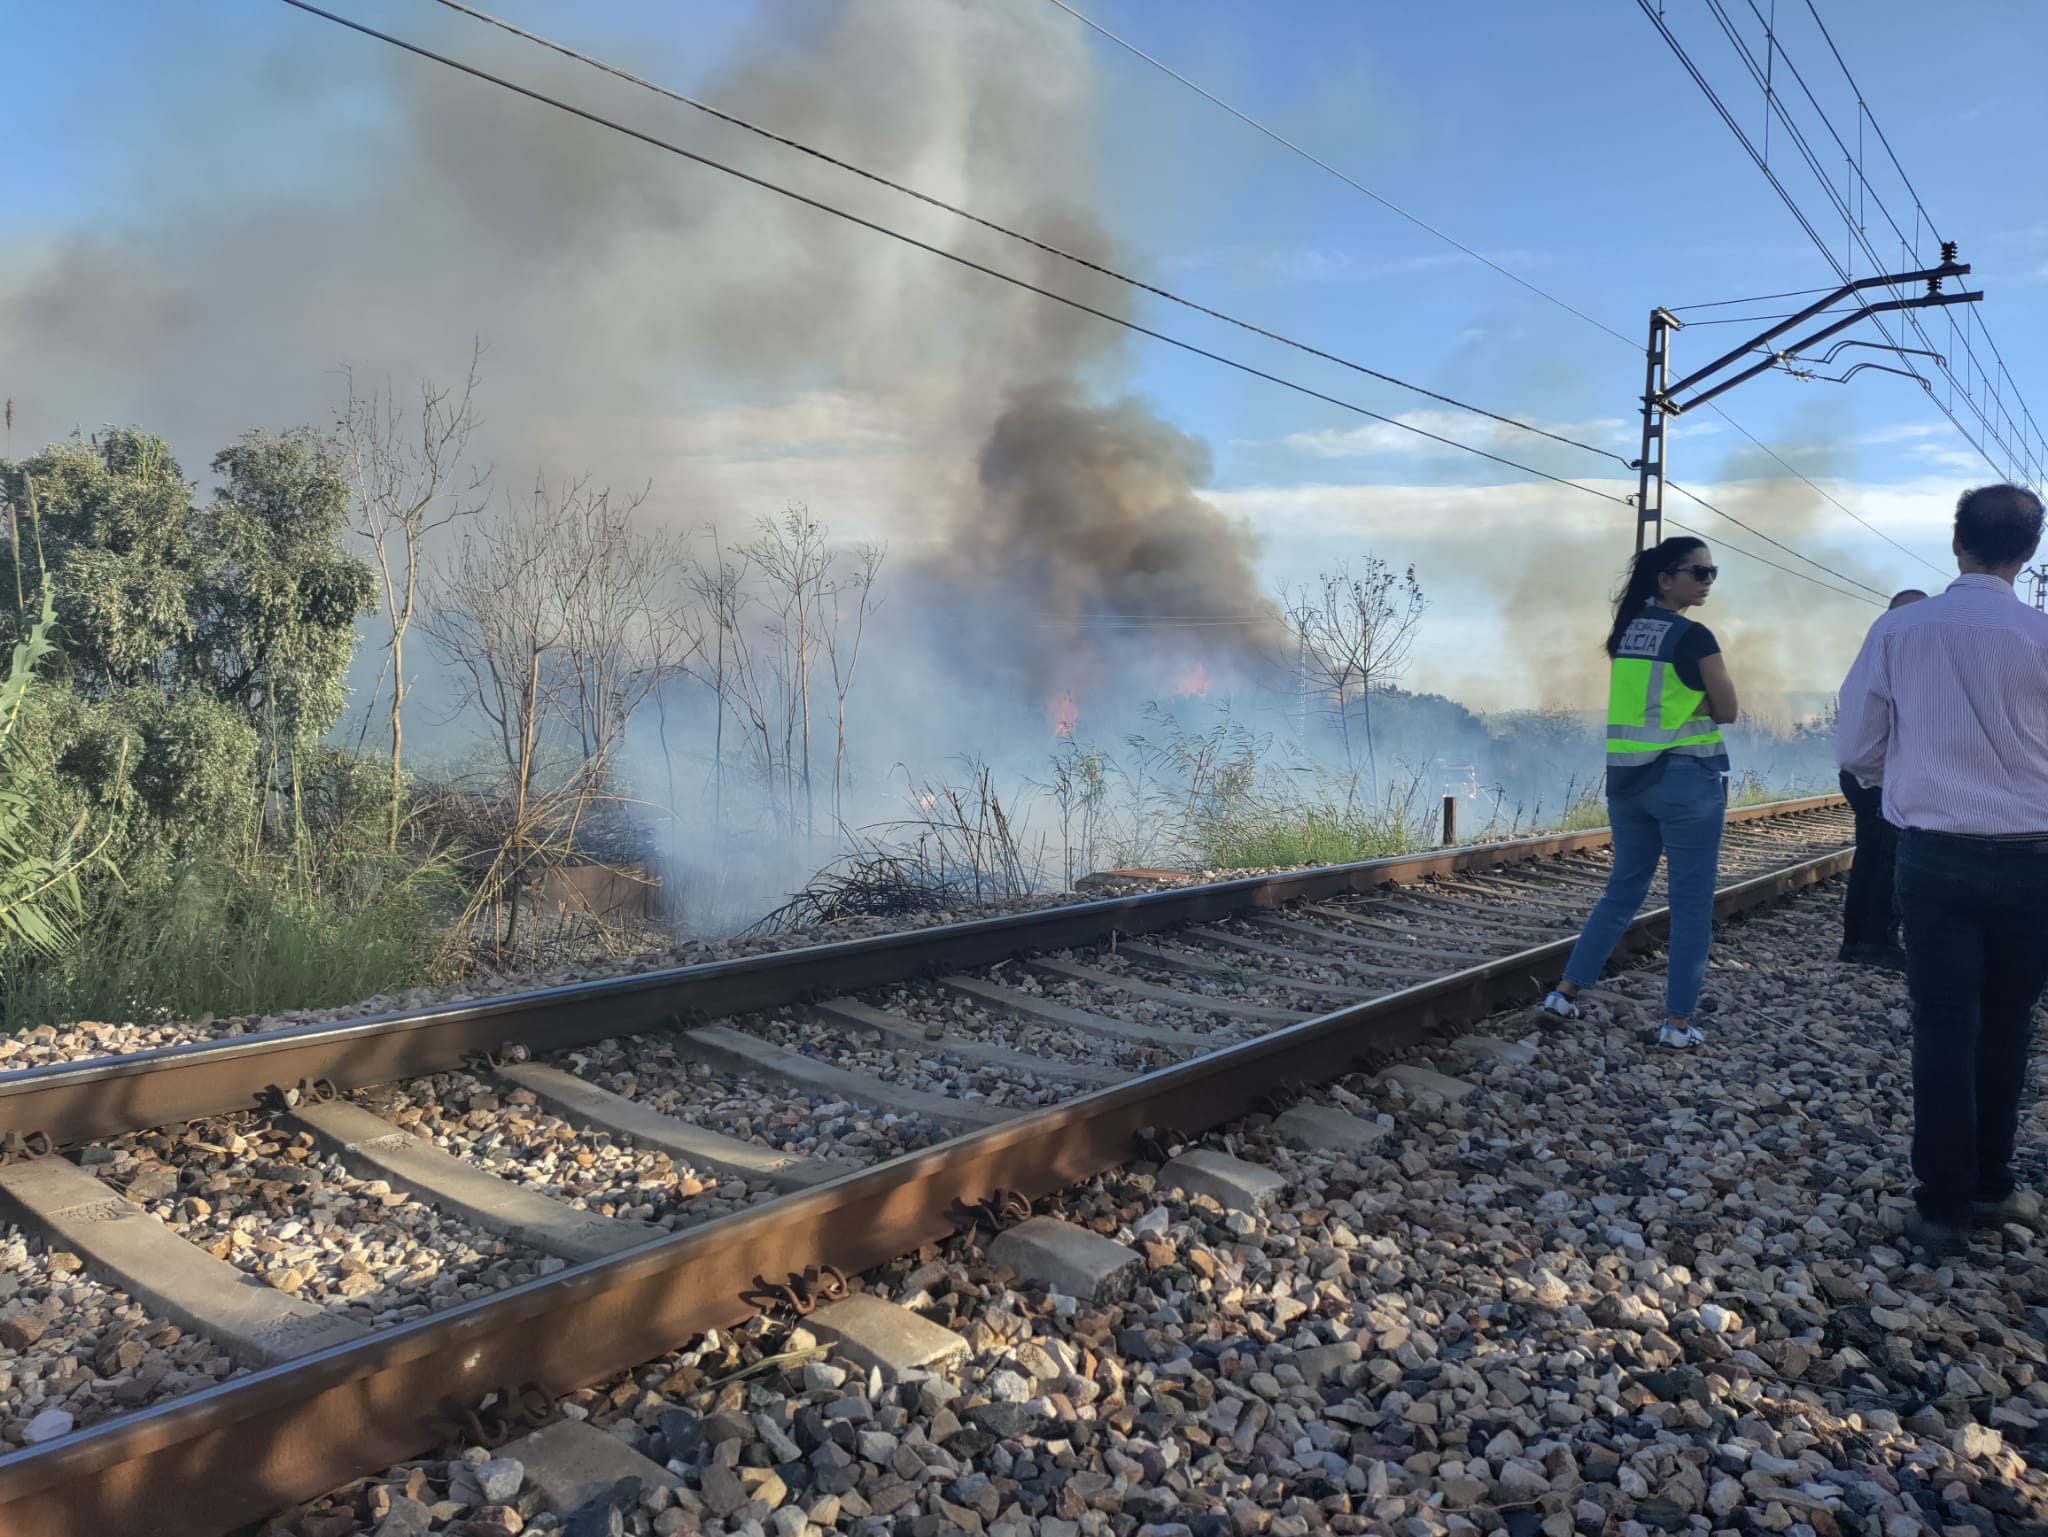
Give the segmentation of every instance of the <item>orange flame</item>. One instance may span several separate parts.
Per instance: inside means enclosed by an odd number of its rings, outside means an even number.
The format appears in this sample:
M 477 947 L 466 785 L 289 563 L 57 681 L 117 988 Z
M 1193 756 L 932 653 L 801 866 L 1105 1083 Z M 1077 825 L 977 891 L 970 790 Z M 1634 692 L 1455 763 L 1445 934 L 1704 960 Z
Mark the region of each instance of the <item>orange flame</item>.
M 1214 683 L 1204 665 L 1198 663 L 1181 675 L 1176 684 L 1176 694 L 1183 696 L 1207 697 Z
M 1070 691 L 1062 690 L 1049 698 L 1047 708 L 1054 738 L 1071 737 L 1078 720 L 1078 705 Z

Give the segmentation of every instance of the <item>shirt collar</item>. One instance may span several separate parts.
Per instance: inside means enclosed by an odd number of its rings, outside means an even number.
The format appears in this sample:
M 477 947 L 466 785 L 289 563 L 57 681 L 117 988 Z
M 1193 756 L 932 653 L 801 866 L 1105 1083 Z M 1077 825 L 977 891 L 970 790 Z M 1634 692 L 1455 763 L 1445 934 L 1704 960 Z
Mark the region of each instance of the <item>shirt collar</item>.
M 2018 595 L 2012 584 L 1987 573 L 1963 573 L 1953 580 L 1945 590 L 1950 591 L 1965 587 L 1973 589 L 2001 590 L 2018 600 Z

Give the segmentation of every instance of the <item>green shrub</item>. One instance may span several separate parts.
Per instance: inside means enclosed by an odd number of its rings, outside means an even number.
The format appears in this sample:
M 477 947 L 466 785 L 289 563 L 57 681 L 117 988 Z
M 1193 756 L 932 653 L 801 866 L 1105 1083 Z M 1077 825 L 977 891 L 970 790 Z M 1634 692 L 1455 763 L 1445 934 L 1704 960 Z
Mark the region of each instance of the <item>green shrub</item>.
M 1196 843 L 1205 867 L 1220 870 L 1342 863 L 1402 854 L 1427 845 L 1427 840 L 1399 819 L 1336 805 L 1277 804 L 1237 808 L 1205 818 L 1196 828 Z
M 433 978 L 443 943 L 449 896 L 438 869 L 354 861 L 314 879 L 283 853 L 245 869 L 227 861 L 186 862 L 138 887 L 101 895 L 74 944 L 0 979 L 0 1015 L 14 1028 L 84 1019 L 116 1021 L 263 1013 L 342 1004 L 419 985 Z

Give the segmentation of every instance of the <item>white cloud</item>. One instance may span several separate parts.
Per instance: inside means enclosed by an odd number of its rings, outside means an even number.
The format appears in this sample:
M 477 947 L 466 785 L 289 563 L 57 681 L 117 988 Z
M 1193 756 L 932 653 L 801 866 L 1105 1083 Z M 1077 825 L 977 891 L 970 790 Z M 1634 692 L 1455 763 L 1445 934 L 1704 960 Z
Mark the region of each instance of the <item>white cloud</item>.
M 1931 445 L 1921 445 L 1917 452 L 1917 457 L 1930 464 L 1968 474 L 1973 472 L 1982 476 L 1990 473 L 1981 456 L 1974 451 L 1939 447 Z
M 1860 445 L 1877 445 L 1896 442 L 1916 442 L 1935 437 L 1958 437 L 1955 427 L 1949 422 L 1914 421 L 1893 424 L 1859 435 L 1854 441 Z
M 1507 424 L 1465 412 L 1427 409 L 1399 413 L 1392 421 L 1370 422 L 1358 426 L 1293 433 L 1281 440 L 1284 446 L 1322 458 L 1365 458 L 1385 455 L 1442 454 L 1456 451 L 1450 445 L 1434 442 L 1420 434 L 1430 433 L 1492 452 L 1534 452 L 1545 446 L 1532 435 Z M 1529 421 L 1528 425 L 1620 452 L 1626 423 L 1615 417 L 1573 422 Z

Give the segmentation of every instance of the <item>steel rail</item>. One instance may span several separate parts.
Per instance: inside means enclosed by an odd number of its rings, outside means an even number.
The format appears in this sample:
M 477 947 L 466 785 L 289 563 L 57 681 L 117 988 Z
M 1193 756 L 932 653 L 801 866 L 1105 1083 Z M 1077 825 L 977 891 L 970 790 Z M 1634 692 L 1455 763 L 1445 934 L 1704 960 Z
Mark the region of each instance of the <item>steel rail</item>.
M 268 1089 L 327 1079 L 343 1090 L 461 1068 L 472 1056 L 517 1042 L 538 1055 L 633 1032 L 674 1029 L 716 1017 L 792 1005 L 818 994 L 853 992 L 1038 952 L 1098 944 L 1258 909 L 1604 846 L 1610 833 L 1603 827 L 1190 886 L 438 1006 L 0 1073 L 0 1131 L 43 1136 L 58 1148 L 215 1115 L 262 1108 Z M 1763 820 L 1841 804 L 1836 795 L 1733 809 L 1729 822 Z
M 757 1282 L 828 1262 L 854 1274 L 950 1234 L 960 1208 L 1007 1188 L 1036 1198 L 1131 1160 L 1143 1129 L 1165 1129 L 1190 1138 L 1249 1111 L 1266 1094 L 1351 1071 L 1364 1053 L 1401 1045 L 1539 990 L 1560 974 L 1573 940 L 1563 938 L 1279 1030 L 654 1242 L 609 1260 L 593 1262 L 380 1333 L 79 1432 L 46 1447 L 0 1456 L 0 1533 L 68 1537 L 143 1530 L 166 1537 L 208 1537 L 445 1443 L 462 1410 L 504 1385 L 537 1382 L 556 1395 L 637 1366 L 709 1328 L 731 1326 L 757 1311 L 740 1296 Z M 1728 886 L 1715 894 L 1720 916 L 1756 906 L 1847 870 L 1854 850 L 1844 848 Z M 1637 949 L 1668 929 L 1668 908 L 1639 915 L 1622 942 Z

